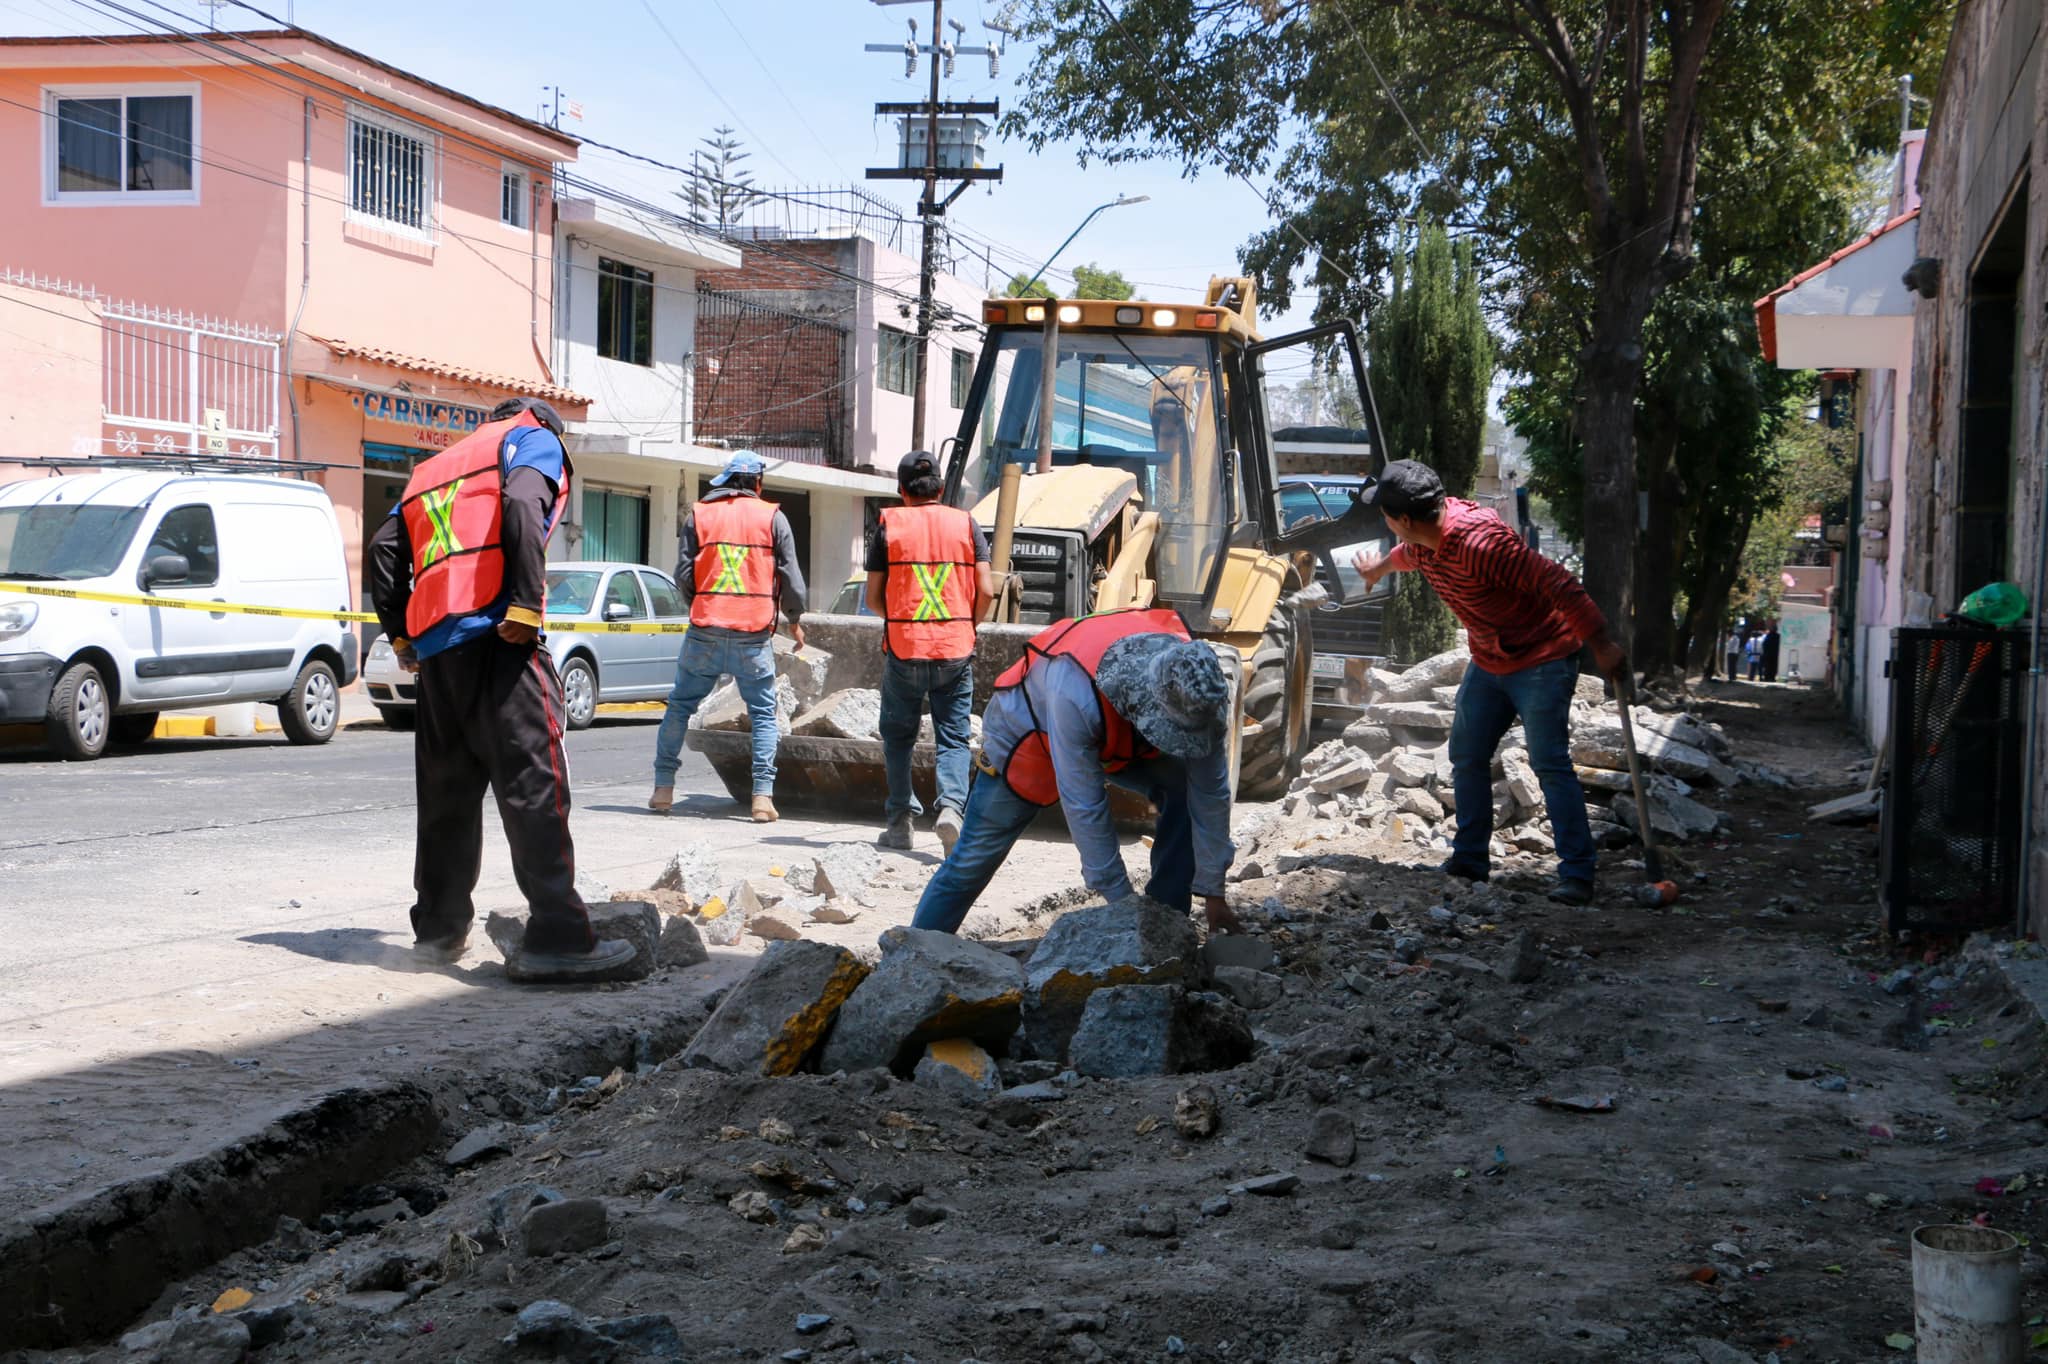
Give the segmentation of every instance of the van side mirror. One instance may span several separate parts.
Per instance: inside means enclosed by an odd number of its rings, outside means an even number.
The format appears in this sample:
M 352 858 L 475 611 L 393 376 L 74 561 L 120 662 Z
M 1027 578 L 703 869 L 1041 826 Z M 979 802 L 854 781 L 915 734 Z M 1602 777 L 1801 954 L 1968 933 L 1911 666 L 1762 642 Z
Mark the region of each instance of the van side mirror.
M 190 575 L 189 561 L 185 556 L 174 554 L 162 554 L 149 559 L 144 571 L 145 586 L 184 582 Z

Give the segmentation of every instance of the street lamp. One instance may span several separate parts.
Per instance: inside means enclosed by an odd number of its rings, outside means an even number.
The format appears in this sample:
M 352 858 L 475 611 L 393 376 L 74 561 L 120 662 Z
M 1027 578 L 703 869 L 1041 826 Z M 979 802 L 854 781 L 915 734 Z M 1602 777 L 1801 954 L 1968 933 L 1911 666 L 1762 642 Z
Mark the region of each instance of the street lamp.
M 1033 275 L 1017 292 L 1018 296 L 1027 295 L 1030 288 L 1037 283 L 1043 274 L 1066 248 L 1088 225 L 1097 216 L 1108 209 L 1147 202 L 1150 195 L 1125 196 L 1120 194 L 1115 200 L 1102 204 L 1091 211 Z

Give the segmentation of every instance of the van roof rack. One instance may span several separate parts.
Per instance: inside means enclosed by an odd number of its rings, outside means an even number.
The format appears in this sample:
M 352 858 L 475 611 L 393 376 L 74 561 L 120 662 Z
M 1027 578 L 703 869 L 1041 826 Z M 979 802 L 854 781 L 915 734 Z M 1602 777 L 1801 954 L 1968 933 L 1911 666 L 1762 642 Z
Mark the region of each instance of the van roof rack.
M 256 456 L 166 455 L 59 456 L 13 458 L 0 456 L 0 464 L 45 469 L 55 472 L 80 472 L 104 468 L 121 468 L 152 471 L 169 471 L 193 474 L 205 473 L 260 474 L 275 476 L 300 476 L 310 471 L 333 469 L 355 469 L 355 465 L 274 459 Z

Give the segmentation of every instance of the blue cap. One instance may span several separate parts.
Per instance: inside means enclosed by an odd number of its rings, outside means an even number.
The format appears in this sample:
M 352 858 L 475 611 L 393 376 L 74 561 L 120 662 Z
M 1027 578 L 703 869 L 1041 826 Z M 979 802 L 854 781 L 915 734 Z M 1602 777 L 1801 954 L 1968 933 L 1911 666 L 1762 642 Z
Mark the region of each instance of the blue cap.
M 765 472 L 765 461 L 751 450 L 739 450 L 730 456 L 722 472 L 710 481 L 711 487 L 724 487 L 736 476 L 750 476 L 759 479 Z

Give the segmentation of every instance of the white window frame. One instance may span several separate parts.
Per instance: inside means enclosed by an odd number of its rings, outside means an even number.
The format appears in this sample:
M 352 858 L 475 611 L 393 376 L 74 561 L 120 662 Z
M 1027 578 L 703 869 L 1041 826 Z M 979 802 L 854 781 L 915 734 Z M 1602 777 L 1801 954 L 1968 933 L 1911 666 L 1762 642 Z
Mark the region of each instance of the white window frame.
M 507 228 L 523 233 L 528 232 L 535 216 L 534 189 L 534 176 L 529 168 L 517 162 L 505 161 L 501 163 L 500 200 L 500 223 Z M 505 179 L 516 178 L 519 184 L 518 202 L 521 220 L 516 223 L 506 219 L 503 214 Z
M 131 205 L 187 206 L 200 203 L 202 142 L 200 83 L 121 83 L 43 86 L 42 91 L 45 122 L 42 205 L 48 207 Z M 58 188 L 60 174 L 58 101 L 68 99 L 98 99 L 166 96 L 189 96 L 192 108 L 191 168 L 192 186 L 189 190 L 164 190 L 62 191 Z M 125 116 L 122 137 L 126 143 Z M 123 173 L 125 179 L 126 159 L 123 155 Z
M 395 116 L 373 106 L 351 102 L 347 109 L 347 121 L 343 133 L 344 176 L 343 197 L 346 221 L 376 231 L 428 242 L 437 240 L 441 194 L 440 175 L 439 134 L 432 128 Z M 417 227 L 356 208 L 354 184 L 353 125 L 358 122 L 422 143 L 422 169 L 423 223 Z

